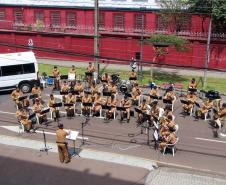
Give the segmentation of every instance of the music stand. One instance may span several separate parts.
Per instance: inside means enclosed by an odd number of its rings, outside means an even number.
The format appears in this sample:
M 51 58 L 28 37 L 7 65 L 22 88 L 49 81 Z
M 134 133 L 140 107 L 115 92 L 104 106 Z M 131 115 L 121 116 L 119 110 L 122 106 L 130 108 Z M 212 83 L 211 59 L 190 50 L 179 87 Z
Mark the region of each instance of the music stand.
M 182 104 L 190 105 L 189 104 L 189 102 L 185 100 L 180 100 Z
M 91 94 L 91 92 L 89 91 L 84 91 L 85 94 Z
M 33 114 L 29 115 L 28 120 L 29 120 L 33 119 L 36 115 L 36 113 L 31 113 Z
M 163 99 L 163 103 L 168 104 L 172 104 L 172 101 L 171 100 Z
M 63 103 L 62 105 L 62 102 L 58 103 L 56 103 L 52 105 L 53 108 L 62 107 Z
M 101 105 L 102 109 L 105 110 L 110 110 L 111 108 L 111 106 L 105 105 Z
M 64 106 L 72 107 L 74 104 L 72 103 L 64 103 Z
M 159 96 L 148 95 L 150 96 L 150 98 L 157 100 L 162 100 L 162 97 L 161 96 L 157 97 Z
M 119 111 L 125 111 L 127 109 L 124 107 L 117 107 L 115 108 Z
M 21 96 L 17 99 L 20 101 L 22 101 L 28 97 L 26 96 Z
M 82 145 L 86 144 L 85 143 L 84 134 L 84 128 L 87 124 L 89 120 L 89 117 L 88 116 L 84 116 L 82 122 L 81 121 L 82 127 Z
M 101 79 L 102 84 L 103 83 L 107 83 L 107 80 L 103 80 Z
M 62 80 L 67 80 L 68 79 L 68 75 L 61 75 L 60 78 Z
M 49 76 L 49 78 L 55 79 L 57 77 L 52 76 Z
M 85 75 L 88 76 L 93 76 L 93 73 L 91 72 L 85 72 Z
M 197 91 L 197 89 L 193 88 L 188 88 L 188 91 L 192 93 L 198 92 Z
M 38 98 L 38 94 L 33 94 L 29 96 L 30 101 L 32 99 Z
M 69 130 L 63 129 L 68 133 L 69 133 L 69 134 L 69 135 L 66 136 L 67 139 L 73 141 L 73 145 L 74 151 L 73 150 L 74 153 L 70 156 L 72 157 L 76 155 L 79 155 L 77 156 L 81 157 L 77 151 L 76 153 L 75 146 L 75 142 L 78 136 L 79 132 L 77 131 L 70 131 L 70 134 Z
M 40 114 L 44 114 L 49 112 L 50 110 L 50 108 L 48 108 L 43 110 L 42 110 Z
M 48 155 L 48 151 L 53 148 L 47 146 L 46 141 L 46 137 L 44 129 L 43 131 L 43 138 L 44 144 L 44 148 L 42 148 L 41 147 L 40 152 L 46 152 L 47 156 Z
M 133 81 L 137 80 L 137 77 L 129 77 L 130 82 L 132 79 Z
M 131 98 L 133 96 L 129 93 L 125 93 L 125 97 L 126 96 Z
M 135 108 L 135 112 L 142 114 L 144 112 L 138 108 L 135 107 L 134 110 Z
M 107 92 L 103 91 L 103 96 L 107 96 L 109 97 L 113 94 L 111 92 Z
M 68 95 L 68 91 L 60 91 L 60 95 Z
M 88 102 L 83 102 L 82 105 L 86 107 L 92 107 L 92 103 Z
M 200 104 L 197 102 L 195 102 L 195 105 L 200 108 Z

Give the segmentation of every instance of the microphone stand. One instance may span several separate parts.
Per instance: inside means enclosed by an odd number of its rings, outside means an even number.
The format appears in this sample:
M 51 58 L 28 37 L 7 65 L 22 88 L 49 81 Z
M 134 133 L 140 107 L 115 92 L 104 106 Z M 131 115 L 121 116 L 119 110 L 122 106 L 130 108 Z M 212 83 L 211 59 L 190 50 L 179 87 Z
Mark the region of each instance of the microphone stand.
M 43 129 L 43 134 L 44 144 L 44 148 L 42 148 L 41 147 L 40 152 L 46 152 L 48 155 L 48 150 L 53 149 L 49 147 L 48 147 L 46 143 L 46 136 L 44 131 Z

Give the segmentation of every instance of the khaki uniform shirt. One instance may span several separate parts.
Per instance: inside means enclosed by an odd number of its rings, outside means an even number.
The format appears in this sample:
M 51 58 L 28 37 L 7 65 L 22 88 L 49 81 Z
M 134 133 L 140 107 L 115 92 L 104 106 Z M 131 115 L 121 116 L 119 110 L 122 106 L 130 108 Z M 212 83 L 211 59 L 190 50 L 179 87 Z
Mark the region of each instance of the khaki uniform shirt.
M 61 129 L 58 129 L 56 132 L 56 142 L 62 143 L 62 144 L 66 142 L 66 137 L 68 134 L 65 130 Z

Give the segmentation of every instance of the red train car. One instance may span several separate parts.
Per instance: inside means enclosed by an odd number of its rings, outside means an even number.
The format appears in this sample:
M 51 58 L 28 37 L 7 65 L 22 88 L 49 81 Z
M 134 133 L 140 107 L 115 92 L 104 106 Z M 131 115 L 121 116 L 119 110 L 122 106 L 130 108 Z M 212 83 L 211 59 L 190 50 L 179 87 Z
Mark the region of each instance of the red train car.
M 71 0 L 58 1 L 28 0 L 23 0 L 18 4 L 16 0 L 7 0 L 9 1 L 0 0 L 0 53 L 23 51 L 27 49 L 28 40 L 32 38 L 34 45 L 34 51 L 38 57 L 42 57 L 88 61 L 93 60 L 94 30 L 94 1 L 90 0 L 85 1 Z M 102 0 L 100 3 L 99 26 L 100 34 L 100 58 L 111 62 L 116 61 L 128 61 L 133 57 L 138 56 L 141 50 L 141 46 L 140 42 L 142 37 L 147 38 L 152 33 L 174 33 L 187 38 L 191 42 L 189 51 L 181 53 L 176 51 L 174 48 L 169 48 L 168 54 L 158 62 L 161 64 L 166 64 L 185 66 L 204 67 L 208 27 L 209 18 L 203 19 L 200 15 L 182 14 L 183 22 L 173 30 L 165 23 L 164 19 L 159 13 L 158 1 L 154 0 Z M 209 68 L 226 69 L 226 50 L 225 46 L 226 38 L 226 34 L 212 34 L 211 52 Z M 144 62 L 152 62 L 154 55 L 154 51 L 151 45 L 144 44 L 143 48 L 142 57 Z

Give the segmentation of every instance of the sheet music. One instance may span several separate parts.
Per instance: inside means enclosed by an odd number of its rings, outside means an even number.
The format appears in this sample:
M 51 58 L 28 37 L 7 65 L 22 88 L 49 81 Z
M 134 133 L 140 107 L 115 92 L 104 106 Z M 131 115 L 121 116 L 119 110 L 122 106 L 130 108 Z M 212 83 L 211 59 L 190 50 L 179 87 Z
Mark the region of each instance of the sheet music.
M 69 135 L 66 136 L 67 139 L 72 140 L 76 140 L 79 133 L 78 131 L 73 131 L 71 130 Z M 65 129 L 64 129 L 68 134 L 69 130 Z

